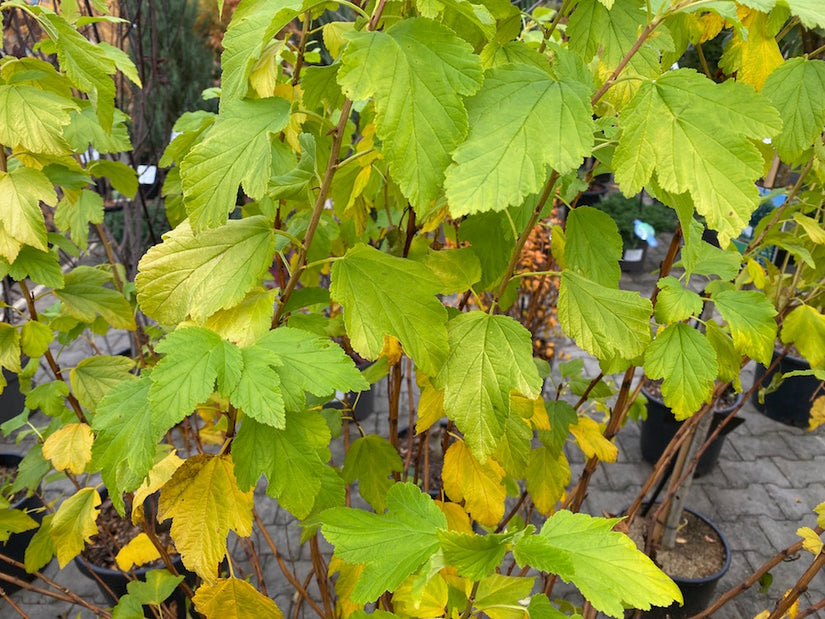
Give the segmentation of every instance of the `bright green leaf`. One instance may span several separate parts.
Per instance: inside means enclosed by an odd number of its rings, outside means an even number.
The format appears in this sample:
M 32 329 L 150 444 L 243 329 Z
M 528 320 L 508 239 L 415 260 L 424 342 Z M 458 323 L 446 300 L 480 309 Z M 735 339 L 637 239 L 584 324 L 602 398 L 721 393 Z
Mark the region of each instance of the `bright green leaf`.
M 438 529 L 447 529 L 447 519 L 428 495 L 424 494 L 412 483 L 396 483 L 387 494 L 387 512 L 381 515 L 350 508 L 335 508 L 322 513 L 322 534 L 335 548 L 335 556 L 350 564 L 363 564 L 364 568 L 351 596 L 353 602 L 360 603 L 375 600 L 386 590 L 395 590 L 405 578 L 414 572 L 429 559 L 439 547 Z
M 31 358 L 36 358 L 42 356 L 47 350 L 53 338 L 53 331 L 46 325 L 37 321 L 27 321 L 21 329 L 20 338 L 21 348 L 24 354 Z
M 391 476 L 393 472 L 401 472 L 403 468 L 403 463 L 396 449 L 385 439 L 377 435 L 372 434 L 358 439 L 351 444 L 345 458 L 342 475 L 345 483 L 350 484 L 358 479 L 358 490 L 360 495 L 372 506 L 376 513 L 382 513 L 386 508 L 385 500 L 387 492 L 394 482 Z
M 82 359 L 70 373 L 70 382 L 73 392 L 83 407 L 94 411 L 101 399 L 115 386 L 122 381 L 136 379 L 131 372 L 134 366 L 134 361 L 125 356 L 112 356 L 100 355 Z
M 469 447 L 479 461 L 484 462 L 494 452 L 503 433 L 509 410 L 509 401 L 511 390 L 532 398 L 539 396 L 541 381 L 532 359 L 532 349 L 529 332 L 508 316 L 490 315 L 477 310 L 454 318 L 448 325 L 449 356 L 434 381 L 435 388 L 444 390 L 444 407 L 447 414 L 463 433 Z
M 706 322 L 706 330 L 705 334 L 708 340 L 715 350 L 719 367 L 719 377 L 722 381 L 731 382 L 736 391 L 741 391 L 742 388 L 740 378 L 742 355 L 736 351 L 733 341 L 730 336 L 713 319 Z
M 466 101 L 470 126 L 468 138 L 452 153 L 456 164 L 447 170 L 445 188 L 453 217 L 492 210 L 499 211 L 511 205 L 520 204 L 527 195 L 539 193 L 548 177 L 547 166 L 562 174 L 578 167 L 583 157 L 589 154 L 593 143 L 593 126 L 589 87 L 573 80 L 556 81 L 546 72 L 534 66 L 518 64 L 500 67 L 488 71 L 481 91 Z
M 491 574 L 499 566 L 507 551 L 508 541 L 512 538 L 512 534 L 501 534 L 473 535 L 454 531 L 438 530 L 438 536 L 445 561 L 456 569 L 459 575 L 474 581 L 483 579 Z
M 436 296 L 442 287 L 438 279 L 424 266 L 414 261 L 393 257 L 364 244 L 359 244 L 349 250 L 343 259 L 335 262 L 332 268 L 330 290 L 331 298 L 343 306 L 346 329 L 354 349 L 367 359 L 376 359 L 383 348 L 385 334 L 399 338 L 405 350 L 423 372 L 432 376 L 438 371 L 447 355 L 446 310 Z
M 279 375 L 275 368 L 281 364 L 280 357 L 263 347 L 249 347 L 241 350 L 243 361 L 243 370 L 237 383 L 230 395 L 230 401 L 247 415 L 260 422 L 278 428 L 283 428 L 285 424 L 284 401 L 281 392 Z
M 683 287 L 679 280 L 672 276 L 668 276 L 659 280 L 657 284 L 659 291 L 654 314 L 657 321 L 664 324 L 686 320 L 701 313 L 703 305 L 701 297 L 696 293 Z
M 64 287 L 54 291 L 55 296 L 63 303 L 67 314 L 80 321 L 91 323 L 99 315 L 113 327 L 133 331 L 136 327 L 132 309 L 127 299 L 117 291 L 104 285 L 111 282 L 110 274 L 92 267 L 78 266 L 64 276 Z
M 765 295 L 757 291 L 726 290 L 712 295 L 712 299 L 721 315 L 729 324 L 735 347 L 740 352 L 763 364 L 769 365 L 777 333 L 777 326 L 775 321 L 776 311 Z
M 71 148 L 63 137 L 63 128 L 70 123 L 69 110 L 77 110 L 78 106 L 69 99 L 52 92 L 24 84 L 0 85 L 0 143 L 13 147 L 19 146 L 31 152 L 58 155 L 69 152 Z
M 18 374 L 21 370 L 21 359 L 20 334 L 14 326 L 4 322 L 0 322 L 0 366 Z
M 592 207 L 584 206 L 573 209 L 568 215 L 566 230 L 566 240 L 564 258 L 566 266 L 587 278 L 609 288 L 617 288 L 621 273 L 619 262 L 622 256 L 623 243 L 615 223 L 609 215 Z
M 66 196 L 60 201 L 54 216 L 54 220 L 59 229 L 65 232 L 70 232 L 72 240 L 80 249 L 87 249 L 88 243 L 89 224 L 102 224 L 104 215 L 104 206 L 102 196 L 98 193 L 84 188 L 77 197 Z
M 138 190 L 138 178 L 134 169 L 119 161 L 112 161 L 104 159 L 100 159 L 89 163 L 87 167 L 87 171 L 97 177 L 104 177 L 108 178 L 113 188 L 128 198 L 133 200 Z
M 383 32 L 352 32 L 347 35 L 349 42 L 342 55 L 338 79 L 346 94 L 356 100 L 375 97 L 377 130 L 394 179 L 416 208 L 426 208 L 436 196 L 444 177 L 444 172 L 451 160 L 450 153 L 461 143 L 467 132 L 467 117 L 462 98 L 476 92 L 481 85 L 482 77 L 480 62 L 469 44 L 456 36 L 449 28 L 430 20 L 413 18 L 400 21 Z
M 618 619 L 624 616 L 624 608 L 649 609 L 651 605 L 667 606 L 675 600 L 681 603 L 682 597 L 680 590 L 649 558 L 639 551 L 627 536 L 612 530 L 618 519 L 595 518 L 584 514 L 577 514 L 567 511 L 559 511 L 548 518 L 538 535 L 521 538 L 513 551 L 519 565 L 528 564 L 537 569 L 557 574 L 567 581 L 572 581 L 596 609 Z

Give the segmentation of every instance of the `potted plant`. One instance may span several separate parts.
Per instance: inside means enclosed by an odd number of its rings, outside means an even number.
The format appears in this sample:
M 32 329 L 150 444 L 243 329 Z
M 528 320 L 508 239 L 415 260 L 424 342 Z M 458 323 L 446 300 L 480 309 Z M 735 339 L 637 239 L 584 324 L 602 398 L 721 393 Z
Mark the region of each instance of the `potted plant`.
M 757 408 L 770 418 L 783 423 L 809 429 L 812 423 L 811 411 L 815 400 L 822 394 L 822 380 L 803 356 L 780 349 L 774 349 L 771 366 L 758 365 L 755 375 L 756 380 L 761 379 L 763 387 L 753 395 L 752 399 Z

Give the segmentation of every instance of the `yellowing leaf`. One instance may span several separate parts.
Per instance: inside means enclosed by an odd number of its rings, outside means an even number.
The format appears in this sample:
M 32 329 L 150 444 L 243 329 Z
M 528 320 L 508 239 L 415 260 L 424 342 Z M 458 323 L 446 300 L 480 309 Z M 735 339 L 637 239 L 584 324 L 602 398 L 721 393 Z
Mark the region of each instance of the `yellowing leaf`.
M 330 576 L 336 572 L 340 573 L 335 581 L 335 590 L 338 599 L 336 603 L 337 607 L 341 612 L 341 616 L 345 619 L 357 610 L 362 608 L 362 605 L 351 601 L 350 597 L 354 588 L 361 576 L 364 566 L 357 564 L 350 564 L 333 555 L 330 561 L 328 571 Z
M 818 504 L 818 506 L 814 508 L 814 512 L 817 514 L 817 522 L 818 526 L 825 528 L 825 502 Z
M 220 579 L 211 584 L 205 584 L 198 588 L 193 599 L 196 610 L 208 619 L 247 619 L 253 617 L 261 619 L 283 619 L 283 614 L 273 601 L 256 590 L 251 584 L 237 578 Z
M 159 503 L 158 516 L 160 521 L 172 518 L 171 534 L 185 566 L 209 582 L 213 582 L 217 579 L 218 567 L 226 553 L 226 538 L 231 529 L 241 537 L 250 536 L 252 529 L 252 491 L 241 492 L 235 478 L 233 461 L 230 455 L 215 456 L 202 453 L 186 460 L 162 489 Z
M 384 336 L 384 345 L 379 354 L 379 357 L 386 356 L 389 365 L 393 365 L 399 362 L 403 353 L 401 345 L 398 339 L 386 334 Z
M 115 558 L 119 568 L 124 571 L 130 571 L 133 566 L 138 567 L 160 558 L 160 554 L 146 533 L 141 532 L 133 539 L 120 549 Z
M 813 367 L 819 367 L 825 360 L 825 316 L 811 306 L 801 305 L 790 312 L 785 319 L 781 333 L 781 339 L 784 344 L 793 343 L 796 348 Z
M 729 73 L 737 72 L 737 80 L 750 84 L 758 91 L 762 89 L 766 79 L 784 60 L 775 37 L 778 28 L 770 26 L 767 14 L 756 10 L 744 9 L 740 17 L 743 25 L 747 28 L 747 35 L 740 30 L 734 31 L 733 38 L 726 48 L 720 63 L 723 68 Z
M 443 502 L 435 499 L 435 503 L 447 518 L 447 526 L 449 530 L 469 534 L 473 534 L 472 524 L 466 512 L 458 504 L 449 502 Z
M 429 377 L 423 380 L 418 379 L 421 390 L 417 411 L 416 429 L 416 433 L 420 434 L 427 430 L 439 419 L 444 416 L 444 392 L 435 388 L 432 383 Z
M 208 318 L 202 325 L 218 334 L 224 339 L 230 340 L 241 347 L 250 346 L 266 334 L 270 327 L 277 289 L 266 290 L 259 287 L 250 291 L 240 303 L 229 308 L 220 310 Z
M 552 511 L 558 501 L 564 496 L 565 490 L 571 479 L 571 471 L 566 456 L 561 451 L 556 455 L 547 447 L 543 446 L 531 451 L 528 461 L 525 476 L 526 488 L 536 508 L 543 514 L 547 515 Z
M 489 459 L 483 464 L 478 463 L 464 441 L 457 441 L 450 446 L 445 455 L 442 475 L 446 493 L 455 501 L 465 500 L 465 509 L 475 520 L 486 526 L 493 526 L 499 522 L 504 514 L 505 487 L 501 482 L 505 474 L 504 470 L 494 461 Z
M 90 538 L 98 533 L 96 521 L 101 500 L 96 488 L 83 488 L 62 503 L 53 517 L 49 531 L 61 569 L 82 551 L 84 545 Z
M 0 253 L 11 263 L 15 261 L 21 245 L 29 245 L 44 251 L 48 249 L 46 238 L 47 232 L 39 204 L 41 201 L 51 206 L 56 205 L 56 195 L 53 187 L 47 177 L 40 171 L 28 168 L 19 168 L 8 173 L 0 170 L 0 226 L 16 243 L 17 250 L 7 249 Z
M 49 459 L 57 470 L 70 472 L 75 475 L 82 474 L 91 458 L 91 450 L 94 438 L 90 427 L 84 423 L 72 423 L 61 428 L 48 437 L 43 445 L 43 454 L 45 458 Z
M 803 538 L 803 548 L 811 553 L 815 556 L 821 552 L 823 548 L 823 542 L 819 535 L 815 531 L 808 527 L 802 527 L 797 529 L 796 534 Z
M 156 464 L 153 467 L 149 472 L 148 477 L 139 488 L 135 491 L 133 499 L 132 520 L 134 524 L 139 524 L 143 518 L 143 503 L 148 496 L 161 489 L 165 483 L 169 481 L 174 473 L 185 461 L 178 457 L 176 452 L 173 451 Z
M 401 616 L 420 617 L 442 617 L 448 600 L 448 585 L 439 574 L 435 574 L 422 588 L 416 587 L 419 576 L 413 575 L 407 578 L 393 594 L 392 599 L 394 612 Z
M 816 398 L 810 410 L 809 423 L 808 430 L 813 430 L 821 425 L 825 424 L 825 396 L 821 396 Z
M 588 458 L 595 457 L 604 462 L 615 462 L 618 454 L 618 448 L 612 443 L 604 438 L 598 423 L 588 417 L 580 417 L 577 423 L 570 426 L 570 430 L 582 450 Z

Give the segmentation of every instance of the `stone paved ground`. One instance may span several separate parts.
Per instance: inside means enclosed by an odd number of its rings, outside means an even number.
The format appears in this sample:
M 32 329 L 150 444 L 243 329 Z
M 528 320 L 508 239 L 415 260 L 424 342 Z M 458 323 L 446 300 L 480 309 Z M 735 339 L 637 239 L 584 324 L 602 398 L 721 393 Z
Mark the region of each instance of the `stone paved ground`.
M 740 413 L 747 421 L 728 437 L 715 470 L 694 483 L 687 505 L 711 518 L 727 537 L 732 549 L 731 569 L 721 582 L 718 593 L 739 583 L 778 551 L 797 541 L 796 528 L 814 525 L 813 507 L 825 500 L 825 428 L 810 433 L 772 421 L 747 404 Z M 615 513 L 630 503 L 652 467 L 641 459 L 638 427 L 630 421 L 615 439 L 619 448 L 618 462 L 598 469 L 582 509 L 590 514 Z M 262 519 L 284 559 L 301 582 L 312 569 L 309 548 L 298 544 L 299 530 L 294 520 L 259 489 L 256 504 Z M 769 606 L 796 581 L 810 561 L 811 554 L 805 553 L 775 568 L 773 582 L 766 595 L 753 588 L 716 614 L 720 619 L 748 619 Z M 295 608 L 290 585 L 283 576 L 260 533 L 252 539 L 259 554 L 268 591 L 289 618 Z M 86 610 L 22 590 L 12 595 L 16 604 L 32 619 L 91 616 Z M 91 602 L 105 604 L 94 583 L 82 576 L 72 564 L 60 572 L 55 560 L 43 571 Z M 377 412 L 364 423 L 366 432 L 386 432 L 386 386 L 378 385 L 376 394 Z M 817 575 L 802 600 L 803 608 L 825 598 L 825 572 Z M 656 279 L 652 272 L 623 278 L 623 286 L 648 293 Z M 61 351 L 61 360 L 68 368 L 89 352 L 79 349 Z M 584 463 L 580 450 L 573 447 L 567 450 L 575 479 Z M 574 590 L 563 584 L 557 586 L 553 594 L 581 602 Z M 0 600 L 0 619 L 17 616 L 8 603 Z M 333 444 L 333 462 L 341 464 L 343 448 L 340 441 Z M 752 367 L 746 368 L 742 383 L 747 387 L 751 383 Z M 594 362 L 588 361 L 585 367 L 592 377 L 599 371 Z M 562 343 L 560 350 L 576 356 L 575 347 Z M 116 352 L 126 342 L 122 338 L 109 349 Z M 235 539 L 229 543 L 238 550 L 233 555 L 244 556 Z M 55 498 L 63 488 L 57 486 L 47 498 Z M 648 262 L 652 270 L 658 258 L 655 252 Z M 327 556 L 332 549 L 322 541 L 321 548 Z M 310 584 L 309 591 L 318 599 L 317 590 Z

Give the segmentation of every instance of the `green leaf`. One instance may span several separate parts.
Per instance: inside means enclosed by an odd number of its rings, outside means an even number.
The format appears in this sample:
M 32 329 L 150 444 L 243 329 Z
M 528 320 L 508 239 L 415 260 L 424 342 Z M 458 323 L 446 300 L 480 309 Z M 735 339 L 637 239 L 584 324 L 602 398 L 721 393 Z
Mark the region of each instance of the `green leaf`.
M 498 619 L 519 619 L 524 617 L 524 609 L 520 602 L 529 596 L 534 586 L 534 577 L 515 577 L 498 574 L 493 574 L 480 581 L 474 605 L 481 614 Z
M 455 317 L 448 323 L 448 338 L 450 354 L 434 381 L 435 388 L 444 390 L 444 409 L 463 434 L 474 456 L 482 463 L 494 452 L 502 436 L 509 411 L 509 401 L 511 390 L 533 399 L 539 395 L 542 383 L 532 359 L 532 349 L 529 332 L 509 316 L 490 315 L 478 310 Z
M 583 206 L 574 209 L 568 214 L 567 221 L 564 260 L 567 267 L 589 279 L 609 288 L 617 288 L 621 273 L 619 262 L 622 256 L 623 243 L 615 222 L 609 215 L 592 207 Z
M 512 539 L 513 534 L 491 534 L 483 535 L 468 534 L 455 531 L 439 530 L 438 535 L 445 561 L 456 569 L 459 575 L 474 581 L 480 580 L 491 574 L 499 566 L 507 551 L 508 541 Z
M 33 492 L 42 481 L 45 476 L 52 471 L 51 464 L 46 460 L 42 454 L 42 446 L 36 443 L 25 455 L 17 468 L 17 474 L 10 488 L 10 493 L 16 493 L 22 490 L 27 490 L 27 492 Z
M 705 334 L 708 340 L 715 350 L 719 367 L 719 378 L 724 381 L 731 382 L 736 391 L 741 391 L 742 388 L 740 379 L 741 365 L 741 354 L 736 351 L 732 339 L 724 330 L 724 329 L 713 320 L 708 320 L 705 325 L 706 329 Z
M 140 261 L 135 282 L 138 293 L 138 301 L 144 313 L 163 324 L 176 324 L 183 321 L 189 316 L 201 322 L 219 310 L 229 308 L 239 303 L 252 288 L 259 284 L 267 268 L 271 265 L 275 247 L 275 237 L 271 225 L 263 216 L 228 221 L 224 226 L 195 235 L 186 221 L 172 231 L 166 234 L 162 243 L 149 249 Z
M 777 333 L 777 326 L 775 321 L 776 311 L 765 295 L 756 291 L 724 290 L 712 295 L 712 299 L 721 315 L 729 325 L 736 350 L 767 366 L 772 356 Z
M 627 536 L 611 530 L 620 519 L 597 518 L 567 511 L 559 511 L 548 518 L 538 535 L 522 538 L 516 545 L 513 553 L 520 566 L 527 564 L 539 570 L 557 574 L 567 581 L 572 581 L 596 609 L 618 619 L 624 616 L 624 608 L 638 608 L 647 611 L 652 605 L 667 606 L 675 600 L 681 603 L 682 597 L 680 590 L 649 558 L 639 551 Z
M 442 286 L 440 293 L 448 295 L 467 290 L 482 278 L 482 270 L 480 262 L 475 253 L 470 247 L 428 252 L 423 262 L 441 282 Z
M 94 535 L 98 533 L 96 520 L 101 499 L 96 489 L 92 488 L 82 488 L 73 495 L 63 501 L 53 516 L 49 530 L 49 535 L 53 541 L 60 568 L 64 568 L 68 563 L 81 552 L 85 544 Z
M 275 368 L 282 363 L 279 357 L 264 347 L 241 348 L 243 363 L 243 369 L 236 386 L 230 395 L 230 401 L 250 417 L 262 423 L 278 428 L 283 428 L 285 424 L 284 400 L 281 393 L 280 378 Z
M 24 559 L 25 568 L 27 572 L 32 573 L 38 571 L 44 567 L 51 561 L 55 554 L 56 550 L 54 543 L 49 533 L 54 514 L 46 514 L 44 517 L 40 527 L 34 535 L 25 550 Z
M 129 151 L 132 147 L 126 124 L 128 118 L 121 110 L 115 109 L 113 125 L 110 132 L 105 131 L 99 123 L 94 110 L 87 101 L 79 101 L 81 112 L 71 112 L 71 121 L 64 131 L 64 136 L 74 150 L 82 152 L 87 150 L 90 146 L 102 154 Z
M 64 283 L 63 273 L 55 253 L 46 251 L 42 251 L 29 246 L 23 246 L 20 250 L 15 261 L 8 268 L 8 274 L 18 282 L 28 277 L 35 282 L 51 288 L 61 288 Z M 0 257 L 0 269 L 4 266 L 4 259 Z
M 20 334 L 14 326 L 4 322 L 0 322 L 0 366 L 8 369 L 16 373 L 21 372 L 21 362 L 20 357 L 21 353 L 20 342 Z
M 686 320 L 701 313 L 703 305 L 701 297 L 696 293 L 683 287 L 679 280 L 672 276 L 668 276 L 659 280 L 657 284 L 659 292 L 654 313 L 656 320 L 661 323 L 671 323 Z
M 460 238 L 470 242 L 471 248 L 481 264 L 482 276 L 475 288 L 478 291 L 492 290 L 499 285 L 503 276 L 515 247 L 515 237 L 504 212 L 495 213 L 491 212 L 467 217 L 461 224 L 459 231 Z
M 436 196 L 444 178 L 444 171 L 451 162 L 450 153 L 461 143 L 467 132 L 467 117 L 462 98 L 476 92 L 482 83 L 481 64 L 470 45 L 455 35 L 452 30 L 436 22 L 420 18 L 401 20 L 383 32 L 352 32 L 346 35 L 349 42 L 341 57 L 342 66 L 338 73 L 338 82 L 349 97 L 355 100 L 375 97 L 377 131 L 393 177 L 415 208 L 425 209 Z
M 65 398 L 69 393 L 69 387 L 64 381 L 51 381 L 39 385 L 26 395 L 25 402 L 26 407 L 32 410 L 39 409 L 45 414 L 52 417 L 56 417 L 62 414 L 65 409 Z
M 180 576 L 175 576 L 170 572 L 164 569 L 157 569 L 147 572 L 145 581 L 137 580 L 127 582 L 127 595 L 121 597 L 113 610 L 113 619 L 139 618 L 144 616 L 142 605 L 160 605 L 173 593 L 184 577 Z
M 39 527 L 38 522 L 22 510 L 8 508 L 6 509 L 0 509 L 0 542 L 5 543 L 13 533 L 20 533 Z
M 134 361 L 128 357 L 99 355 L 83 359 L 70 371 L 70 382 L 73 392 L 83 407 L 94 411 L 101 399 L 114 387 L 120 382 L 135 379 L 131 371 L 134 367 Z
M 8 173 L 0 170 L 0 234 L 4 230 L 19 245 L 29 245 L 44 251 L 48 249 L 47 242 L 47 232 L 39 204 L 40 200 L 52 207 L 57 203 L 54 189 L 46 176 L 41 171 L 20 167 Z M 18 255 L 16 250 L 12 255 L 7 251 L 1 254 L 12 264 Z
M 313 109 L 320 108 L 325 102 L 331 109 L 340 109 L 344 101 L 344 96 L 337 82 L 337 75 L 341 65 L 337 63 L 329 66 L 310 66 L 305 69 L 302 75 L 301 80 L 304 91 L 303 102 L 307 109 Z
M 342 473 L 344 482 L 349 485 L 358 479 L 358 490 L 362 497 L 372 506 L 376 513 L 382 513 L 386 508 L 386 496 L 388 489 L 395 483 L 391 477 L 393 472 L 401 472 L 403 468 L 403 463 L 396 449 L 385 439 L 377 435 L 368 435 L 353 442 L 347 452 Z
M 671 408 L 677 420 L 687 419 L 711 398 L 718 368 L 715 350 L 705 336 L 685 323 L 671 324 L 660 333 L 646 351 L 644 365 L 645 373 L 652 379 L 663 378 L 662 393 L 665 404 Z
M 255 199 L 262 198 L 266 191 L 272 157 L 270 137 L 285 127 L 289 118 L 290 105 L 286 100 L 276 97 L 257 100 L 227 101 L 223 103 L 221 113 L 206 134 L 205 138 L 184 157 L 180 167 L 185 206 L 195 232 L 217 227 L 227 222 L 227 214 L 235 209 L 238 187 L 241 183 L 245 192 Z
M 630 359 L 642 353 L 651 338 L 649 321 L 652 310 L 651 302 L 634 292 L 611 289 L 590 281 L 571 271 L 565 270 L 562 275 L 558 303 L 559 322 L 562 328 L 584 350 L 600 359 L 619 357 Z
M 97 46 L 103 50 L 106 55 L 114 61 L 117 69 L 128 79 L 139 88 L 142 88 L 142 84 L 138 74 L 138 70 L 128 54 L 123 50 L 104 41 L 100 41 Z
M 112 281 L 110 274 L 92 267 L 78 266 L 64 276 L 64 286 L 53 294 L 63 303 L 67 314 L 80 321 L 90 323 L 99 315 L 114 328 L 132 330 L 136 328 L 132 309 L 126 298 L 116 290 L 104 286 Z
M 46 325 L 39 322 L 30 320 L 21 327 L 20 340 L 21 348 L 24 354 L 31 358 L 36 358 L 42 356 L 48 348 L 53 338 L 53 331 Z
M 343 259 L 335 262 L 332 268 L 330 290 L 331 298 L 343 306 L 346 329 L 354 350 L 367 359 L 376 359 L 384 345 L 384 335 L 397 337 L 407 353 L 424 373 L 432 376 L 438 371 L 447 355 L 446 310 L 436 297 L 442 286 L 438 279 L 424 266 L 414 261 L 390 256 L 364 244 L 359 244 L 349 250 Z
M 686 242 L 681 254 L 681 264 L 684 268 L 688 276 L 695 274 L 708 276 L 715 275 L 726 281 L 732 280 L 738 275 L 742 259 L 742 255 L 732 247 L 726 251 L 712 245 L 701 239 L 701 224 L 695 221 L 691 224 L 690 231 L 686 236 Z
M 318 413 L 287 413 L 285 429 L 278 429 L 261 424 L 250 418 L 244 419 L 233 445 L 233 451 L 236 461 L 236 474 L 241 488 L 252 488 L 263 473 L 269 481 L 267 493 L 278 500 L 279 504 L 299 519 L 303 519 L 309 515 L 319 494 L 330 454 L 325 444 L 319 445 L 320 440 L 329 442 L 330 436 L 328 426 Z
M 151 375 L 152 385 L 149 391 L 149 399 L 153 411 L 163 414 L 166 423 L 170 428 L 191 413 L 197 404 L 205 402 L 214 391 L 216 379 L 220 393 L 226 396 L 233 392 L 239 382 L 243 367 L 243 357 L 240 349 L 207 329 L 196 327 L 184 327 L 170 334 L 156 346 L 155 350 L 166 355 L 157 365 Z
M 741 4 L 766 13 L 770 12 L 775 6 L 787 6 L 793 15 L 798 16 L 803 25 L 807 28 L 812 29 L 818 26 L 825 27 L 825 11 L 822 6 L 815 0 L 742 0 Z
M 29 152 L 57 155 L 62 155 L 72 150 L 63 136 L 63 128 L 70 123 L 69 110 L 78 110 L 78 106 L 69 99 L 47 90 L 42 90 L 26 84 L 0 85 L 0 143 L 13 147 L 20 146 Z
M 97 177 L 104 177 L 108 178 L 113 188 L 128 198 L 133 200 L 138 190 L 138 178 L 134 169 L 119 161 L 113 161 L 102 159 L 88 163 L 87 171 Z
M 279 31 L 304 11 L 304 0 L 250 0 L 243 3 L 235 10 L 222 42 L 224 50 L 221 59 L 222 72 L 221 95 L 222 101 L 228 101 L 245 97 L 249 87 L 248 80 L 253 66 L 260 56 L 264 48 Z
M 500 67 L 487 71 L 482 91 L 466 101 L 470 126 L 468 137 L 452 154 L 456 164 L 447 170 L 445 186 L 451 213 L 454 217 L 491 210 L 499 211 L 511 205 L 520 204 L 526 196 L 540 192 L 548 176 L 547 165 L 562 174 L 578 167 L 583 157 L 589 154 L 592 146 L 594 128 L 590 103 L 590 88 L 580 82 L 555 80 L 546 72 L 534 66 L 519 64 Z
M 530 601 L 527 611 L 530 619 L 564 619 L 569 617 L 555 608 L 551 603 L 546 595 L 542 593 L 533 596 Z
M 511 402 L 511 409 L 504 426 L 504 432 L 494 453 L 493 457 L 505 470 L 511 476 L 517 479 L 523 477 L 529 455 L 533 432 L 526 421 L 513 411 Z
M 802 356 L 814 367 L 821 366 L 825 360 L 825 316 L 811 306 L 803 305 L 791 311 L 785 319 L 781 334 L 781 339 L 784 344 L 793 344 Z
M 89 224 L 102 224 L 104 215 L 104 207 L 102 195 L 84 188 L 76 198 L 65 196 L 60 202 L 54 216 L 54 220 L 59 229 L 66 232 L 71 232 L 71 238 L 80 249 L 87 249 L 88 243 Z
M 320 397 L 330 396 L 334 391 L 363 391 L 369 389 L 369 385 L 355 366 L 353 362 L 339 346 L 328 339 L 303 330 L 287 327 L 281 327 L 267 333 L 256 345 L 275 354 L 280 361 L 275 369 L 280 376 L 281 387 L 287 410 L 296 411 L 303 410 L 305 403 L 304 391 Z
M 285 173 L 272 177 L 269 182 L 268 196 L 272 199 L 298 199 L 308 186 L 317 181 L 318 176 L 316 168 L 316 141 L 313 135 L 306 133 L 301 133 L 298 137 L 300 147 L 301 158 L 296 167 Z M 293 153 L 289 148 L 290 157 Z
M 87 93 L 92 104 L 97 113 L 101 127 L 108 133 L 112 128 L 114 112 L 115 85 L 111 76 L 116 70 L 115 61 L 110 58 L 102 48 L 94 44 L 68 24 L 62 17 L 49 13 L 40 13 L 39 21 L 50 38 L 55 42 L 60 66 L 79 89 Z
M 548 415 L 550 430 L 540 430 L 539 437 L 542 442 L 550 451 L 552 455 L 557 456 L 562 453 L 562 449 L 569 435 L 569 428 L 571 424 L 576 424 L 578 418 L 575 409 L 568 403 L 563 400 L 546 400 L 544 405 Z
M 121 381 L 108 392 L 99 403 L 91 424 L 96 437 L 92 447 L 92 457 L 91 470 L 99 470 L 115 507 L 120 513 L 124 513 L 122 492 L 136 490 L 153 466 L 157 442 L 170 427 L 160 421 L 161 414 L 154 421 L 149 399 L 150 377 L 146 374 L 139 379 Z
M 796 162 L 812 145 L 818 139 L 825 124 L 825 62 L 818 60 L 810 60 L 803 58 L 791 58 L 775 70 L 766 80 L 762 93 L 772 102 L 779 112 L 783 122 L 783 130 L 772 142 L 783 161 Z
M 364 565 L 363 571 L 350 597 L 353 602 L 360 604 L 377 599 L 385 590 L 394 591 L 405 578 L 414 572 L 436 552 L 439 546 L 438 529 L 447 529 L 447 519 L 428 495 L 424 494 L 412 483 L 397 483 L 392 486 L 387 495 L 387 512 L 381 515 L 350 508 L 334 508 L 322 513 L 322 534 L 335 548 L 335 555 L 347 563 Z
M 706 218 L 709 226 L 718 231 L 720 243 L 723 247 L 747 225 L 752 211 L 758 206 L 759 197 L 755 182 L 763 173 L 763 158 L 752 141 L 776 135 L 781 127 L 781 119 L 769 101 L 744 84 L 733 81 L 716 83 L 690 69 L 678 69 L 644 82 L 620 116 L 619 125 L 622 130 L 613 160 L 616 179 L 626 196 L 638 193 L 654 174 L 662 189 L 678 194 L 689 191 L 698 212 Z

